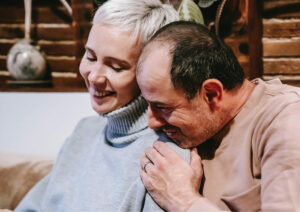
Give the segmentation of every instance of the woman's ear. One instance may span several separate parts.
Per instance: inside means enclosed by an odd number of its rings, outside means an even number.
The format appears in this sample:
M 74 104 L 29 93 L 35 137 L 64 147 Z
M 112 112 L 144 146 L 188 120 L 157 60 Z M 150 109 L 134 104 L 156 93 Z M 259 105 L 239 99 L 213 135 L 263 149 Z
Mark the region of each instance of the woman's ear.
M 223 91 L 224 93 L 223 86 L 223 85 L 219 80 L 215 79 L 208 79 L 203 82 L 202 87 L 201 89 L 204 100 L 209 106 L 213 111 L 219 107 L 219 104 L 223 97 Z

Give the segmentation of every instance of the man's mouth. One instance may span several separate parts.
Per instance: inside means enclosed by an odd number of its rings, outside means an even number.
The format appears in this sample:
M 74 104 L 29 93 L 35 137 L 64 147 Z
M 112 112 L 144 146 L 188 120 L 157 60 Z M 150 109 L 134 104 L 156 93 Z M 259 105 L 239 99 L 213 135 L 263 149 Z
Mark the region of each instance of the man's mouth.
M 175 129 L 163 129 L 163 130 L 166 134 L 167 136 L 172 138 L 173 137 L 177 134 L 177 130 Z

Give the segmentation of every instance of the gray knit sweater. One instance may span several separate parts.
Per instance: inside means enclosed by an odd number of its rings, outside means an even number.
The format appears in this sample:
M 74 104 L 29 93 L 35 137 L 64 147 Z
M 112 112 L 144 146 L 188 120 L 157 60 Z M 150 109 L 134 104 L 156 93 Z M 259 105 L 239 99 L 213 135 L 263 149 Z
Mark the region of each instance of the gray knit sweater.
M 181 149 L 176 146 L 172 143 L 162 134 L 155 132 L 147 127 L 147 103 L 141 96 L 128 105 L 116 111 L 111 112 L 104 117 L 100 116 L 91 117 L 81 120 L 70 137 L 68 138 L 60 152 L 56 163 L 51 173 L 38 183 L 25 197 L 18 206 L 15 211 L 71 211 L 89 211 L 93 212 L 98 211 L 161 211 L 158 205 L 153 201 L 151 197 L 146 191 L 139 177 L 139 161 L 144 152 L 145 148 L 152 145 L 155 140 L 159 139 L 168 143 L 181 155 L 188 161 L 189 159 L 189 151 Z

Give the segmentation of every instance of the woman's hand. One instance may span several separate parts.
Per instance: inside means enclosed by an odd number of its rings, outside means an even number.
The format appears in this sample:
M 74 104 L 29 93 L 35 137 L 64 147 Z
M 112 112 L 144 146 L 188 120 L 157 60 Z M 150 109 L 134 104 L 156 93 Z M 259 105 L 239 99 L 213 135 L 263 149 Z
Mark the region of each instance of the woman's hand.
M 165 143 L 156 141 L 153 146 L 146 149 L 145 154 L 141 159 L 141 163 L 140 176 L 146 188 L 154 200 L 163 208 L 168 211 L 187 211 L 194 202 L 196 200 L 200 197 L 199 191 L 203 172 L 201 163 L 201 159 L 197 152 L 197 148 L 191 149 L 190 164 L 185 161 Z

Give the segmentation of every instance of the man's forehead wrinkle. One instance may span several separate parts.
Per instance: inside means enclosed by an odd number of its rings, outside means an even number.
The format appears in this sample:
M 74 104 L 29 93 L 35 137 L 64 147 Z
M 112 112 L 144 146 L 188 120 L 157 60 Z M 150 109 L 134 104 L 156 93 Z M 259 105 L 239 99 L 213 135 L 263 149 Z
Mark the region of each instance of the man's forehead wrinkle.
M 159 105 L 163 104 L 163 100 L 162 97 L 165 96 L 165 92 L 160 89 L 160 84 L 158 83 L 153 84 L 146 80 L 144 86 L 143 84 L 142 93 L 147 101 L 151 104 L 156 104 L 154 105 L 161 104 Z
M 170 80 L 169 78 L 169 74 L 167 73 L 163 70 L 154 69 L 150 71 L 142 70 L 139 75 L 138 78 L 146 83 L 146 85 L 149 89 L 149 87 L 154 87 L 158 85 L 161 87 L 165 84 Z M 148 65 L 152 65 L 150 64 L 145 64 L 142 66 Z

